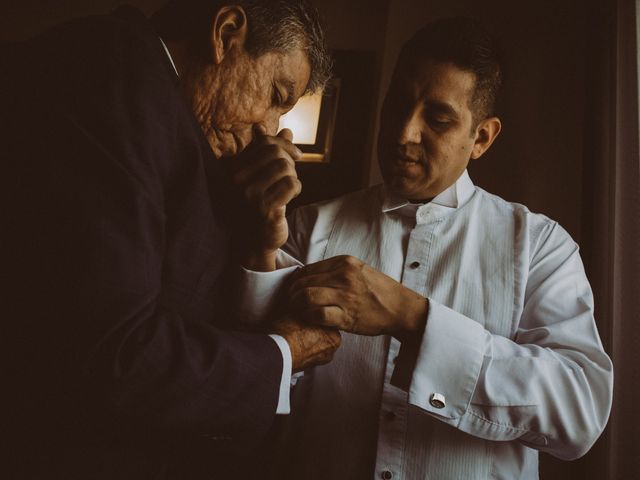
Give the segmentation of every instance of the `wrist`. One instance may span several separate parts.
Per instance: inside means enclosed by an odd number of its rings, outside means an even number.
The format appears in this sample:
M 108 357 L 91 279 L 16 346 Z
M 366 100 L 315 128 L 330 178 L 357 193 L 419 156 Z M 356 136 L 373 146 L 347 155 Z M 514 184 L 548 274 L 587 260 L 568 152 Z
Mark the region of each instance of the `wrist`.
M 414 295 L 412 299 L 404 304 L 409 308 L 406 308 L 400 330 L 396 336 L 401 342 L 419 342 L 425 329 L 429 308 L 429 304 L 428 299 L 412 292 Z
M 276 258 L 277 250 L 268 250 L 257 253 L 250 253 L 243 256 L 241 260 L 241 265 L 248 270 L 263 272 L 274 271 L 276 268 Z

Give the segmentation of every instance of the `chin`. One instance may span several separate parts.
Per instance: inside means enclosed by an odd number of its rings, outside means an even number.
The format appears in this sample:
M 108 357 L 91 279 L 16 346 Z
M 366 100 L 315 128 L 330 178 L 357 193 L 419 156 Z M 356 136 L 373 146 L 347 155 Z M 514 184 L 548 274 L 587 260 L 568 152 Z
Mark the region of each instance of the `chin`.
M 425 178 L 410 178 L 402 176 L 387 176 L 384 181 L 386 187 L 390 192 L 407 199 L 426 199 L 431 198 L 435 195 L 432 195 L 433 186 L 429 184 L 429 180 Z
M 413 180 L 407 179 L 403 177 L 393 176 L 385 179 L 385 184 L 388 189 L 393 193 L 407 198 L 415 194 L 418 189 L 415 184 Z

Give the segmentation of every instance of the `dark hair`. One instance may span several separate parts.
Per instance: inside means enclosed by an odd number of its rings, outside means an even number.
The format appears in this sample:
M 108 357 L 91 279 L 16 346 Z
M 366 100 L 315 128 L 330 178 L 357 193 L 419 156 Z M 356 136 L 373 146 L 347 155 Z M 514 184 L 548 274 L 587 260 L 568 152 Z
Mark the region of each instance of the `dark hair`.
M 475 86 L 471 108 L 474 118 L 475 125 L 482 120 L 494 114 L 496 98 L 503 82 L 503 66 L 502 55 L 497 40 L 476 20 L 464 17 L 452 17 L 438 20 L 428 24 L 419 30 L 403 47 L 402 56 L 408 55 L 438 62 L 451 62 L 459 68 L 475 74 Z
M 331 75 L 332 61 L 326 43 L 318 11 L 305 0 L 170 0 L 163 8 L 154 14 L 153 20 L 161 35 L 168 40 L 189 40 L 199 43 L 201 48 L 207 48 L 212 18 L 221 7 L 227 5 L 237 5 L 243 8 L 247 17 L 248 34 L 246 47 L 249 54 L 255 57 L 268 52 L 288 53 L 295 49 L 302 49 L 307 55 L 312 70 L 306 92 L 312 92 L 324 87 Z

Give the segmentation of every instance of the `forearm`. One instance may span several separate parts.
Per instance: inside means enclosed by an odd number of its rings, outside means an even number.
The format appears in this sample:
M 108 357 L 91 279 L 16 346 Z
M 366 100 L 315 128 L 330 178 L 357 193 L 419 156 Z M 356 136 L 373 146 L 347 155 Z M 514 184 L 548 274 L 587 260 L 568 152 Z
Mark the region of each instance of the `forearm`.
M 223 332 L 205 324 L 186 321 L 178 315 L 168 312 L 130 320 L 128 328 L 112 331 L 99 340 L 86 364 L 87 381 L 96 395 L 96 400 L 120 416 L 136 419 L 157 429 L 175 433 L 227 436 L 234 442 L 250 441 L 265 434 L 276 412 L 283 366 L 283 359 L 276 343 L 266 335 L 228 332 Z
M 585 453 L 605 426 L 611 403 L 611 362 L 602 349 L 595 333 L 589 334 L 593 321 L 589 311 L 571 320 L 572 326 L 562 323 L 520 333 L 515 341 L 490 333 L 475 321 L 432 302 L 425 332 L 415 359 L 415 367 L 410 377 L 409 401 L 439 419 L 472 435 L 496 441 L 520 441 L 533 448 L 549 452 L 561 458 L 575 458 Z M 435 393 L 445 397 L 445 406 L 429 401 Z
M 264 251 L 266 252 L 254 253 L 245 255 L 241 262 L 243 268 L 251 271 L 262 272 L 268 272 L 276 270 L 276 263 L 277 251 Z

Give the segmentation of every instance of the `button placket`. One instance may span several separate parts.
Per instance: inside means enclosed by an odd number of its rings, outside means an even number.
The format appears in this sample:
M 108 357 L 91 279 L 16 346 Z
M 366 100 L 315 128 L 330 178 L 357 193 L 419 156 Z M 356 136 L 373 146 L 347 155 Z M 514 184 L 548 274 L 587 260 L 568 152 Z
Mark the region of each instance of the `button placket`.
M 402 281 L 404 285 L 422 295 L 426 295 L 426 284 L 428 271 L 428 260 L 431 247 L 433 225 L 416 225 L 409 236 L 405 261 L 403 272 Z
M 396 387 L 392 386 L 389 382 L 394 369 L 394 360 L 398 355 L 401 343 L 391 336 L 387 356 L 387 364 L 379 414 L 379 424 L 377 444 L 376 471 L 379 476 L 385 471 L 390 472 L 396 480 L 402 477 L 401 472 L 403 457 L 406 446 L 406 418 L 408 414 L 407 393 Z
M 401 479 L 402 465 L 404 456 L 406 435 L 406 418 L 408 414 L 407 399 L 407 393 L 386 383 L 383 390 L 378 436 L 378 440 L 376 464 L 376 471 L 380 476 L 386 471 L 391 473 L 394 479 Z

